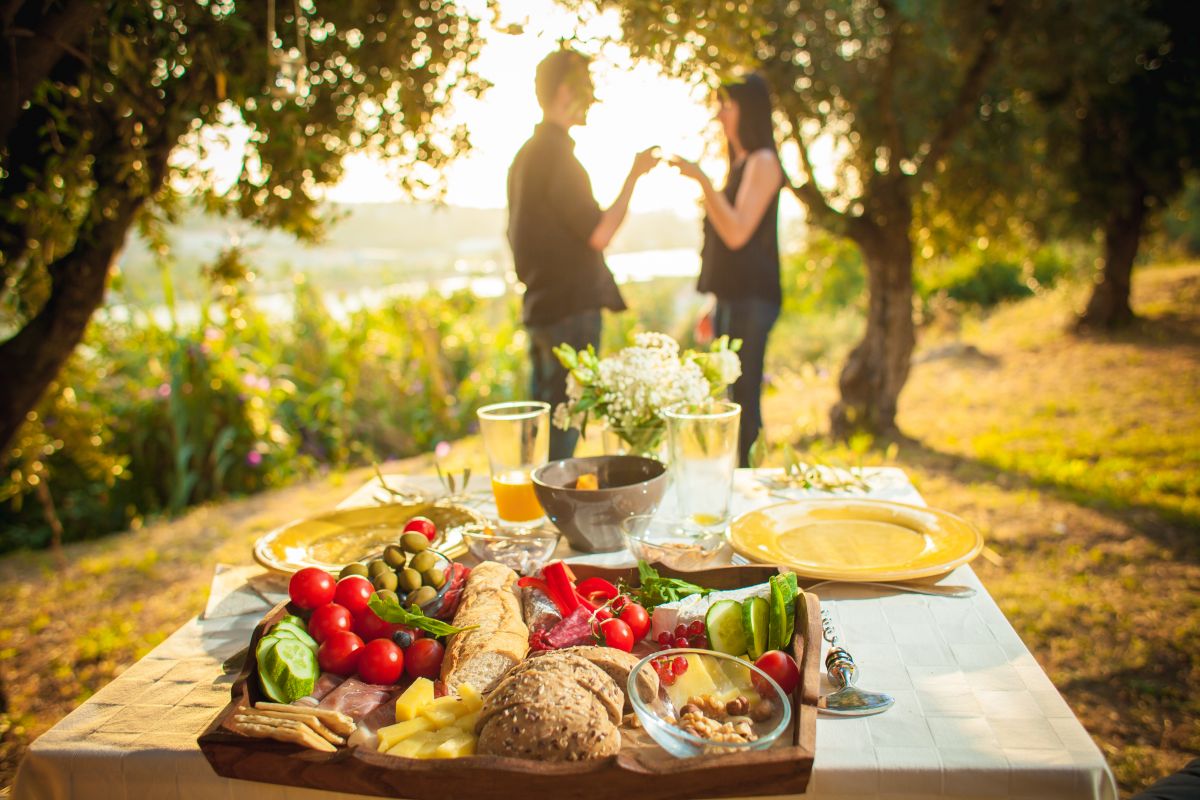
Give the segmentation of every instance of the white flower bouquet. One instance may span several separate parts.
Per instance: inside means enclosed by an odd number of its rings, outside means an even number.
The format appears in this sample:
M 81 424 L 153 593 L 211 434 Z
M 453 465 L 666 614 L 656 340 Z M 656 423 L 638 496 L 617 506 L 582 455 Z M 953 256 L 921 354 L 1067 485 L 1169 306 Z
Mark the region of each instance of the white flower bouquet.
M 634 344 L 600 360 L 591 346 L 584 351 L 577 351 L 568 345 L 561 345 L 553 351 L 569 373 L 567 384 L 568 401 L 554 410 L 554 424 L 562 429 L 577 428 L 584 432 L 590 419 L 600 419 L 636 453 L 655 453 L 667 429 L 661 411 L 678 403 L 698 403 L 721 394 L 742 372 L 737 352 L 742 341 L 719 337 L 707 351 L 682 350 L 674 339 L 662 333 L 648 332 L 634 335 Z

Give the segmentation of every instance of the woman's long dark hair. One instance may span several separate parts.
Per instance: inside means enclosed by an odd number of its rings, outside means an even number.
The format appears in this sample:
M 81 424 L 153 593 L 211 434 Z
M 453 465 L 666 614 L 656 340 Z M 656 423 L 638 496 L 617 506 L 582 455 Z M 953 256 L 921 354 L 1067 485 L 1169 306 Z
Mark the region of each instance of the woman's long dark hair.
M 738 110 L 737 139 L 748 155 L 759 149 L 769 149 L 778 156 L 778 149 L 775 142 L 772 115 L 772 109 L 769 86 L 764 78 L 758 73 L 751 73 L 741 79 L 722 84 L 721 93 L 737 104 Z M 732 141 L 728 146 L 728 155 L 730 166 L 734 164 L 735 158 Z

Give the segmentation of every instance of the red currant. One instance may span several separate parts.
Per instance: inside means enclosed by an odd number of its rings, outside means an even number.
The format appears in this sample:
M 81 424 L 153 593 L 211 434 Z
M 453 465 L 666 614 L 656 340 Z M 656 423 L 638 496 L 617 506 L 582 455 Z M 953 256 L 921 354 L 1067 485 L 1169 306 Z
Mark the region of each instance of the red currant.
M 684 638 L 687 634 L 687 627 L 683 624 L 679 624 L 675 629 L 674 634 L 675 638 Z
M 687 670 L 689 665 L 687 659 L 681 656 L 673 659 L 671 668 L 674 675 L 677 676 L 684 674 Z
M 660 675 L 661 682 L 663 685 L 670 686 L 674 684 L 676 679 L 674 673 L 668 669 L 665 669 Z
M 667 631 L 663 631 L 658 635 L 657 640 L 660 645 L 669 645 L 673 641 L 673 637 L 671 633 Z
M 687 633 L 692 636 L 699 636 L 705 633 L 705 624 L 700 620 L 695 620 L 688 627 Z
M 673 645 L 677 648 L 684 648 L 691 647 L 687 639 L 681 636 L 674 641 Z

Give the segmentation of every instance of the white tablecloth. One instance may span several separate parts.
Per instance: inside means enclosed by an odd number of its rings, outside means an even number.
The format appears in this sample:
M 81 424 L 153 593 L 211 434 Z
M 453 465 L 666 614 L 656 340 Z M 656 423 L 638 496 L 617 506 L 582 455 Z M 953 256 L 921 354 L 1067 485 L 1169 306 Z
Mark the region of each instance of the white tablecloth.
M 865 587 L 831 585 L 817 589 L 823 608 L 830 610 L 842 642 L 860 664 L 860 685 L 894 695 L 897 704 L 884 714 L 863 718 L 818 718 L 817 752 L 807 795 L 816 798 L 1023 798 L 1116 800 L 1113 778 L 1100 752 L 969 567 L 963 565 L 942 582 L 971 585 L 979 591 L 971 600 L 884 593 Z M 34 742 L 19 769 L 14 798 L 296 798 L 333 798 L 337 794 L 219 778 L 196 746 L 196 738 L 228 701 L 233 674 L 224 674 L 221 663 L 244 647 L 257 620 L 280 597 L 281 586 L 255 567 L 218 567 L 206 613 L 193 620 Z M 869 470 L 870 496 L 915 504 L 924 502 L 900 469 Z M 739 471 L 734 505 L 737 512 L 776 501 L 746 471 Z M 608 564 L 632 563 L 628 553 L 580 557 L 564 547 L 559 555 Z M 374 504 L 379 486 L 367 484 L 342 505 Z M 478 493 L 478 504 L 488 507 L 487 493 Z M 437 485 L 415 477 L 426 489 Z

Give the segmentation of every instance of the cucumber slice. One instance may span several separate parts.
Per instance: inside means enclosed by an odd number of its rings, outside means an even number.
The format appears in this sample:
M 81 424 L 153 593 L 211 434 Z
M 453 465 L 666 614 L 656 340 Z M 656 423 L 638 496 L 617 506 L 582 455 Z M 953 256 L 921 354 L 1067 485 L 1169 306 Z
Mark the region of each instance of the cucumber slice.
M 770 623 L 767 636 L 767 649 L 772 650 L 786 650 L 792 643 L 792 634 L 796 625 L 796 610 L 793 603 L 787 600 L 787 583 L 782 576 L 775 575 L 770 578 Z
M 290 703 L 313 692 L 319 671 L 315 652 L 288 631 L 262 637 L 256 649 L 256 655 L 260 684 L 266 694 L 277 702 Z
M 294 634 L 295 638 L 304 643 L 315 651 L 319 646 L 317 642 L 311 637 L 303 627 L 285 619 L 274 626 L 271 630 L 271 635 L 280 634 L 287 632 Z
M 747 653 L 751 660 L 757 660 L 767 650 L 769 626 L 769 602 L 762 597 L 752 597 L 745 600 L 742 605 L 742 620 L 746 635 L 747 647 Z
M 747 637 L 742 621 L 741 604 L 733 600 L 722 600 L 712 604 L 705 617 L 705 627 L 710 648 L 723 653 L 739 656 L 746 652 L 747 644 Z
M 780 585 L 783 598 L 786 621 L 780 649 L 789 650 L 791 646 L 795 631 L 795 604 L 799 595 L 797 582 L 795 574 L 789 572 L 778 576 L 775 580 Z

